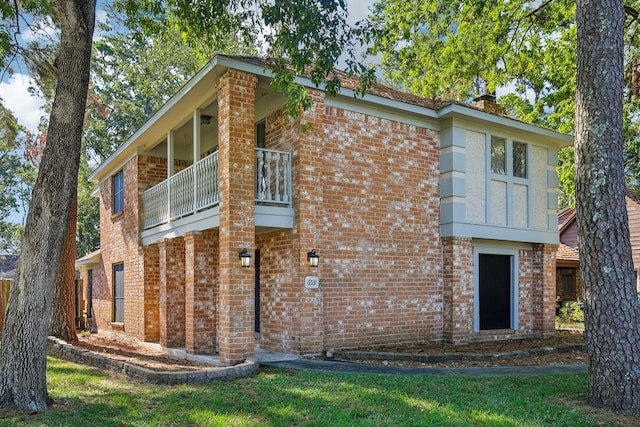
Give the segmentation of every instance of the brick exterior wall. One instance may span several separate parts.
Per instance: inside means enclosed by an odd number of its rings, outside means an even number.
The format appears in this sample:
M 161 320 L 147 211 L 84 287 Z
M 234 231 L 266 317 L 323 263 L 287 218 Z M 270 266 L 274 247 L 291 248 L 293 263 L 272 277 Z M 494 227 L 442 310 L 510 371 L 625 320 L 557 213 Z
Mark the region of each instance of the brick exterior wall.
M 255 230 L 254 137 L 256 76 L 230 69 L 218 82 L 219 172 L 219 228 L 186 234 L 142 248 L 139 238 L 144 218 L 140 212 L 144 190 L 167 178 L 166 160 L 139 154 L 125 165 L 125 213 L 111 215 L 111 180 L 105 180 L 100 187 L 101 209 L 102 268 L 94 270 L 94 315 L 97 328 L 120 332 L 141 340 L 159 342 L 164 346 L 185 346 L 190 353 L 219 353 L 222 363 L 237 364 L 253 354 L 255 349 L 254 318 L 255 250 L 260 252 L 260 332 L 258 344 L 263 349 L 299 354 L 318 354 L 329 349 L 381 344 L 442 340 L 458 342 L 492 338 L 485 334 L 474 334 L 474 252 L 471 238 L 440 238 L 439 143 L 437 131 L 326 105 L 323 92 L 311 90 L 314 106 L 294 121 L 275 111 L 266 117 L 266 148 L 292 152 L 293 229 Z M 535 245 L 533 250 L 519 252 L 519 330 L 495 334 L 494 338 L 547 334 L 553 328 L 555 261 L 553 245 Z M 119 261 L 125 264 L 125 325 L 112 325 L 113 265 Z M 238 252 L 244 247 L 253 255 L 251 269 L 239 267 Z M 312 270 L 305 257 L 312 248 L 318 251 L 321 266 Z M 312 275 L 320 277 L 319 289 L 304 289 L 304 277 Z M 187 164 L 176 161 L 176 171 Z
M 443 294 L 442 251 L 439 235 L 439 147 L 437 133 L 430 130 L 328 106 L 325 111 L 322 181 L 323 185 L 322 200 L 323 226 L 319 236 L 320 266 L 318 270 L 323 295 L 325 327 L 324 348 L 331 348 L 400 342 L 442 339 Z
M 474 333 L 474 255 L 471 238 L 455 237 L 442 238 L 443 248 L 444 303 L 444 340 L 451 343 L 468 342 Z

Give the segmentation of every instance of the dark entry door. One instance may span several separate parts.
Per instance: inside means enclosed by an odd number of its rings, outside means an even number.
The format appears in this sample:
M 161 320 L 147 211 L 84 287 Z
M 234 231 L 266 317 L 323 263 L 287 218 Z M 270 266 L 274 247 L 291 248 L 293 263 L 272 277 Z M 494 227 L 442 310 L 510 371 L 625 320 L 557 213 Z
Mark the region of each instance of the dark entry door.
M 255 316 L 254 314 L 255 322 L 254 331 L 259 334 L 260 330 L 260 251 L 255 249 L 255 286 L 254 290 L 255 300 Z
M 511 261 L 512 257 L 508 255 L 479 254 L 479 318 L 481 330 L 502 329 L 507 329 L 511 328 Z

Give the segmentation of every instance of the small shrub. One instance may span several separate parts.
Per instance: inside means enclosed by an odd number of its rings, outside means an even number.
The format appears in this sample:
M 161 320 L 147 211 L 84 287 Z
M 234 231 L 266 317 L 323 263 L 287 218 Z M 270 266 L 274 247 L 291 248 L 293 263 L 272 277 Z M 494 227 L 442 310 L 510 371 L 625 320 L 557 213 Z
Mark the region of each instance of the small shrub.
M 565 322 L 584 322 L 584 312 L 582 308 L 582 304 L 578 301 L 572 301 L 570 302 L 564 302 L 559 309 L 558 315 L 559 319 Z

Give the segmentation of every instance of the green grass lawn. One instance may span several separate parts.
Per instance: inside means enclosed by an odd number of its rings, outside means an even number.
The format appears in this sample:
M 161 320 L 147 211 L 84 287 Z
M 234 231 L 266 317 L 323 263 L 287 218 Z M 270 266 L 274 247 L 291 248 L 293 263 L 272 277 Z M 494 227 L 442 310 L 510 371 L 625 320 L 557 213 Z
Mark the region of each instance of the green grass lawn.
M 261 369 L 257 375 L 232 381 L 193 386 L 158 386 L 138 384 L 98 370 L 50 358 L 48 366 L 49 393 L 56 401 L 48 412 L 36 414 L 14 411 L 0 411 L 0 425 L 75 426 L 351 426 L 565 426 L 628 425 L 629 419 L 622 419 L 608 412 L 586 407 L 583 402 L 587 383 L 587 374 L 475 378 L 457 377 L 368 375 L 284 371 L 272 369 Z

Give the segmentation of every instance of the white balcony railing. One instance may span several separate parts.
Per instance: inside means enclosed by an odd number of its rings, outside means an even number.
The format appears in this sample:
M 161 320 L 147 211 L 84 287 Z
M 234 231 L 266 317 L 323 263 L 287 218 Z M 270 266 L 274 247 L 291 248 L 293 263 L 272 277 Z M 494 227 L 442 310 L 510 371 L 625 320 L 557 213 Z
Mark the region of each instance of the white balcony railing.
M 144 228 L 148 229 L 195 213 L 218 205 L 219 201 L 218 168 L 218 153 L 217 151 L 172 176 L 168 179 L 147 190 L 143 194 L 144 212 Z M 270 204 L 287 207 L 291 207 L 291 154 L 284 152 L 262 149 L 256 149 L 256 172 L 255 199 L 257 204 Z

